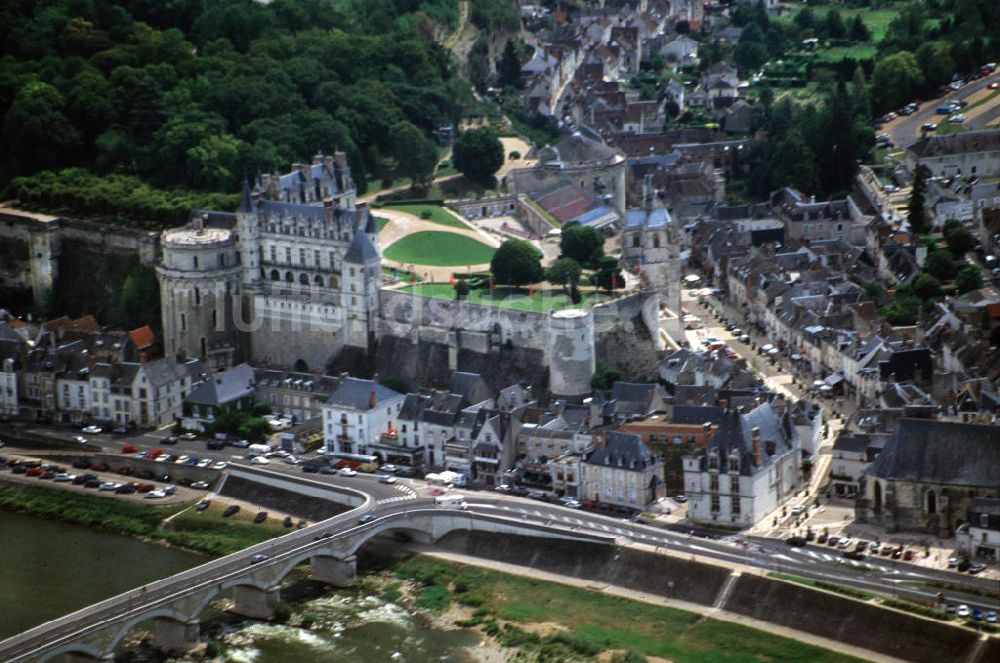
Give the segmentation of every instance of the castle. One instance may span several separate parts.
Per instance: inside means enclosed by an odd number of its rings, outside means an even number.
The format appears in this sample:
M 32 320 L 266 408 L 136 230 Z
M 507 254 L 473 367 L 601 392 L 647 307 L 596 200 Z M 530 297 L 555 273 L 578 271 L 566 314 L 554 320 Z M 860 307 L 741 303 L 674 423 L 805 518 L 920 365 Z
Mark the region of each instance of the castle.
M 221 368 L 247 359 L 305 370 L 321 370 L 331 356 L 345 346 L 370 350 L 376 334 L 381 261 L 376 224 L 365 205 L 356 205 L 356 191 L 344 153 L 337 152 L 332 156 L 316 155 L 310 164 L 293 164 L 292 171 L 284 176 L 262 174 L 253 188 L 246 181 L 236 213 L 198 212 L 193 224 L 163 233 L 162 259 L 157 271 L 160 283 L 165 352 L 202 357 L 212 366 Z
M 659 296 L 650 290 L 607 299 L 586 310 L 529 311 L 456 300 L 434 298 L 381 286 L 382 272 L 377 223 L 364 203 L 359 204 L 344 153 L 314 156 L 311 164 L 294 164 L 288 175 L 261 175 L 252 185 L 245 183 L 236 213 L 198 212 L 187 226 L 164 231 L 161 240 L 162 257 L 158 265 L 165 353 L 200 357 L 214 370 L 246 361 L 304 371 L 324 371 L 362 356 L 376 357 L 381 370 L 417 384 L 432 382 L 455 370 L 473 370 L 506 385 L 511 379 L 548 384 L 555 395 L 573 398 L 588 395 L 595 364 L 595 339 L 632 321 L 639 321 L 657 339 Z M 653 242 L 644 235 L 664 232 L 654 224 L 642 225 L 643 242 Z M 652 247 L 645 256 L 653 269 L 660 258 Z

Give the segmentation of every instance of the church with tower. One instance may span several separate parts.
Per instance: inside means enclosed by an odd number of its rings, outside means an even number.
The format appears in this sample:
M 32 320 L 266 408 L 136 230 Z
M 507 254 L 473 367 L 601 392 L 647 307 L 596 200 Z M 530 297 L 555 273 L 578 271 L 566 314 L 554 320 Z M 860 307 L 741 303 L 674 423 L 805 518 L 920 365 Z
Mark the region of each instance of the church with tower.
M 372 348 L 378 326 L 378 294 L 381 277 L 381 257 L 378 241 L 378 227 L 366 205 L 356 203 L 356 191 L 344 153 L 338 151 L 332 156 L 316 155 L 309 164 L 293 164 L 289 174 L 262 174 L 252 184 L 246 181 L 236 213 L 198 211 L 189 225 L 164 232 L 161 263 L 157 266 L 166 352 L 205 358 L 211 367 L 223 367 L 242 361 L 293 367 L 299 370 L 320 370 L 345 347 L 367 352 Z

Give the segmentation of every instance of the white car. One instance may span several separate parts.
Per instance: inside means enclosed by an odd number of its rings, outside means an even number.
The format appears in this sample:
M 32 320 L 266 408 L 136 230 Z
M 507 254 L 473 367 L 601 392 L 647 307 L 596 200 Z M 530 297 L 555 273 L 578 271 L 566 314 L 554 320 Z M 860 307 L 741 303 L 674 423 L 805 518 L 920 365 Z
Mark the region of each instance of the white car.
M 960 604 L 955 614 L 960 617 L 967 617 L 970 615 L 970 611 L 969 606 L 965 604 Z
M 203 459 L 197 463 L 198 468 L 199 467 L 206 468 L 211 466 L 213 462 L 211 458 L 205 458 L 207 459 Z
M 160 490 L 153 490 L 145 493 L 144 498 L 148 499 L 166 498 L 166 494 Z
M 100 434 L 104 431 L 99 427 L 91 425 L 84 428 L 82 430 L 83 433 L 94 435 Z
M 189 459 L 189 455 L 183 454 L 179 456 L 173 461 L 176 464 L 182 464 L 186 463 Z
M 356 471 L 348 467 L 344 467 L 339 470 L 338 475 L 346 477 L 353 477 L 357 475 Z
M 228 467 L 228 463 L 225 461 L 219 461 L 213 464 L 212 467 L 213 469 L 220 470 L 224 469 Z
M 87 444 L 88 442 L 87 438 L 86 438 L 82 436 L 78 435 L 73 437 L 73 441 L 74 441 L 80 444 Z
M 253 464 L 264 465 L 271 463 L 269 459 L 263 456 L 255 456 L 249 461 Z
M 791 511 L 792 515 L 796 516 L 801 514 L 804 512 L 805 508 L 803 505 L 799 504 L 792 507 Z
M 114 491 L 121 487 L 122 484 L 113 482 L 107 482 L 100 484 L 99 489 L 101 491 Z
M 396 483 L 397 479 L 393 476 L 389 475 L 379 475 L 378 479 L 380 483 L 388 484 L 392 484 Z
M 53 480 L 56 482 L 68 482 L 73 481 L 76 477 L 76 475 L 63 472 L 56 474 Z
M 293 455 L 288 455 L 283 458 L 283 462 L 287 464 L 294 465 L 298 465 L 301 461 Z

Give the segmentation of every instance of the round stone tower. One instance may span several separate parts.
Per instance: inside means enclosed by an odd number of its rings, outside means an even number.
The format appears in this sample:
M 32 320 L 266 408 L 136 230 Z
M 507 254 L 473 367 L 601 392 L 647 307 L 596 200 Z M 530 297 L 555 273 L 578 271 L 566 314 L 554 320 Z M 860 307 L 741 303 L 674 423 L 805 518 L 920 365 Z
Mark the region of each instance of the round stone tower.
M 164 231 L 162 243 L 162 260 L 157 270 L 160 287 L 165 354 L 185 353 L 189 357 L 199 357 L 205 360 L 208 368 L 213 369 L 232 365 L 238 354 L 236 329 L 234 322 L 234 301 L 239 297 L 242 270 L 235 236 L 230 230 L 221 228 L 204 228 L 199 225 Z
M 550 375 L 549 388 L 553 395 L 560 397 L 575 397 L 587 395 L 591 392 L 591 381 L 595 368 L 594 329 L 593 313 L 589 310 L 570 309 L 552 312 L 549 318 L 549 328 L 547 348 Z

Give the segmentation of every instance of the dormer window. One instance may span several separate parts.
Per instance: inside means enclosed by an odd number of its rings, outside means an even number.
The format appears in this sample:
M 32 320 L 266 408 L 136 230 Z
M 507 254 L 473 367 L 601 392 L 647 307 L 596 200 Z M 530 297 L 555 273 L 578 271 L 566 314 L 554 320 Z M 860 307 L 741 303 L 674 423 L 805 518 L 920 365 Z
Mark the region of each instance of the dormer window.
M 708 464 L 709 470 L 718 471 L 719 467 L 719 459 L 717 454 L 713 450 L 708 456 Z

